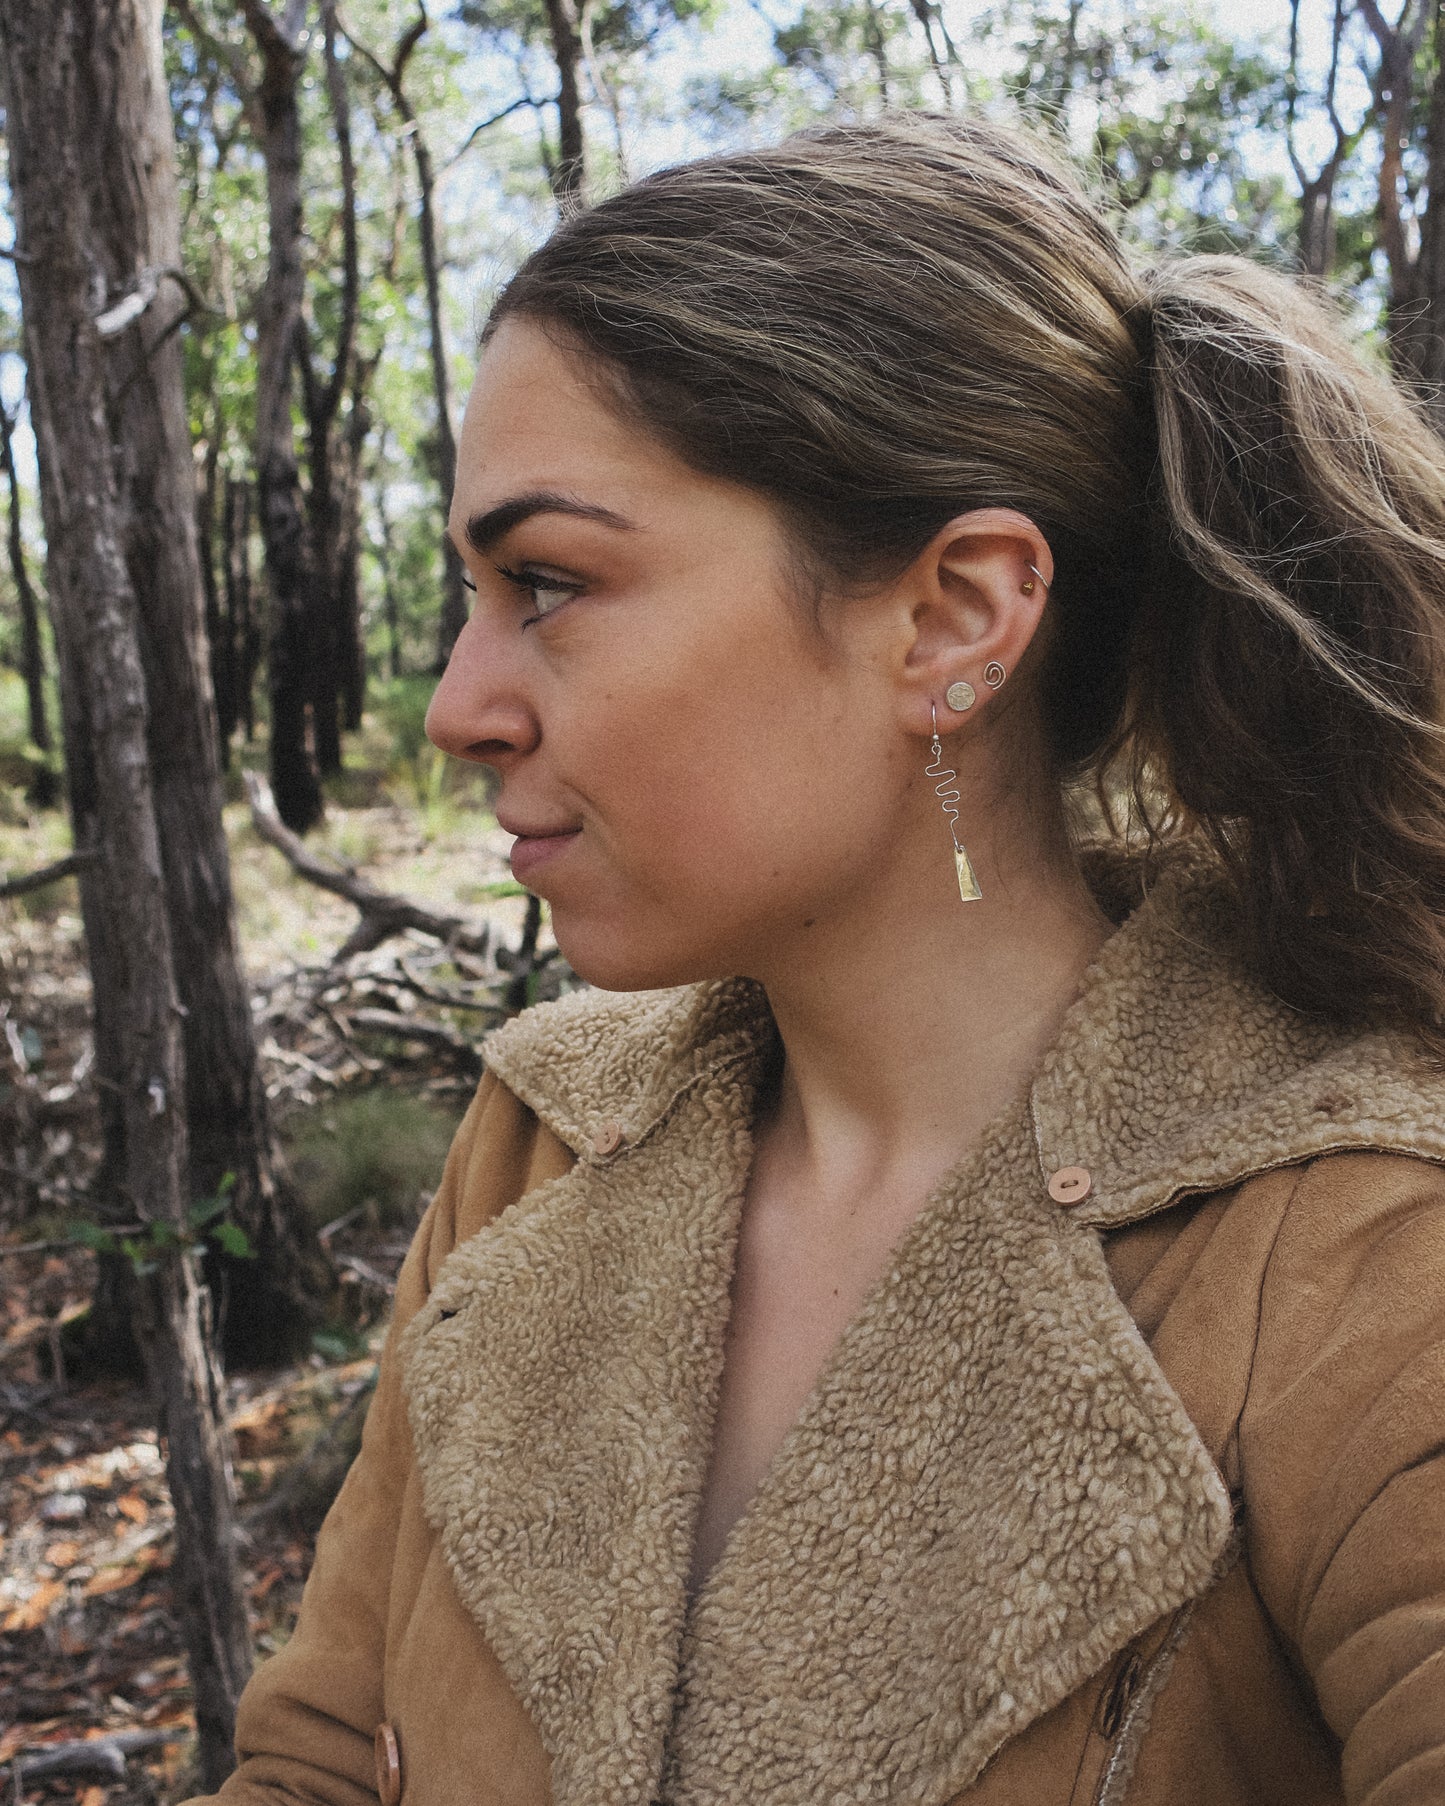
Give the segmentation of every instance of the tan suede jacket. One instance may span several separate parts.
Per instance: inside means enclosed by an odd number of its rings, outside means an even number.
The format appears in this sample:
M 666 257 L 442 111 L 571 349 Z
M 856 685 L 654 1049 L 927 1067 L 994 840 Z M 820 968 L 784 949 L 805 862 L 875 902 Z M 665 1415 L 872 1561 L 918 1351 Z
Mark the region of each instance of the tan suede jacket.
M 1247 980 L 1230 954 L 1227 912 L 1206 888 L 1176 871 L 1108 942 L 1031 1088 L 936 1190 L 842 1341 L 710 1578 L 691 1602 L 685 1584 L 719 1378 L 754 1093 L 775 1045 L 765 1001 L 743 982 L 627 997 L 587 994 L 527 1013 L 488 1042 L 489 1067 L 405 1268 L 363 1449 L 323 1530 L 295 1636 L 247 1688 L 225 1806 L 545 1806 L 1118 1806 L 1424 1806 L 1445 1801 L 1445 1121 L 1441 1085 L 1389 1037 L 1349 1038 L 1297 1018 Z

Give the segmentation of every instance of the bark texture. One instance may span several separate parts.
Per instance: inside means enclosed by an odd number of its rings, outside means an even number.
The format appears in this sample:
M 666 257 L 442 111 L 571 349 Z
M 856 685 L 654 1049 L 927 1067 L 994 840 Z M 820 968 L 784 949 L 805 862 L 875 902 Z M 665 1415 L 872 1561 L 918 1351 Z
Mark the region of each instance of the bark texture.
M 1374 81 L 1382 150 L 1377 177 L 1377 217 L 1390 275 L 1386 323 L 1391 356 L 1397 374 L 1415 385 L 1438 430 L 1445 431 L 1445 64 L 1445 11 L 1438 0 L 1413 0 L 1391 24 L 1375 0 L 1357 0 L 1357 10 L 1375 38 L 1379 59 Z M 1433 36 L 1435 74 L 1426 105 L 1426 205 L 1418 220 L 1418 244 L 1414 243 L 1405 211 L 1405 151 L 1415 110 L 1417 79 L 1427 31 Z
M 145 443 L 117 451 L 116 428 L 140 421 L 117 390 L 110 340 L 137 329 L 149 305 L 120 325 L 108 259 L 127 231 L 135 232 L 123 295 L 159 294 L 163 282 L 148 281 L 148 202 L 170 171 L 153 126 L 165 93 L 160 64 L 160 0 L 0 0 L 0 65 L 18 233 L 28 255 L 19 272 L 48 551 L 48 570 L 66 719 L 80 730 L 72 789 L 78 825 L 97 854 L 80 876 L 96 1003 L 98 1056 L 108 1098 L 109 1178 L 134 1216 L 184 1231 L 191 1199 L 185 1052 L 164 844 L 168 819 L 153 780 L 143 622 L 161 585 L 150 571 L 145 598 L 137 590 L 139 547 L 171 558 L 161 539 L 175 526 L 163 497 L 148 520 L 134 520 L 137 475 L 185 444 L 151 421 Z M 209 1786 L 229 1772 L 235 1703 L 250 1667 L 250 1645 L 235 1555 L 229 1466 L 218 1416 L 205 1296 L 184 1250 L 163 1255 L 138 1290 L 138 1328 L 156 1396 L 179 1532 L 173 1570 L 196 1703 L 202 1772 Z M 143 359 L 137 349 L 130 391 L 156 383 L 164 358 Z M 180 514 L 196 600 L 193 525 L 184 484 Z M 176 658 L 195 659 L 194 638 Z
M 133 322 L 103 337 L 108 429 L 122 511 L 123 548 L 138 610 L 138 634 L 148 702 L 148 747 L 185 1046 L 190 1196 L 212 1197 L 227 1172 L 234 1176 L 232 1216 L 247 1233 L 256 1257 L 245 1261 L 208 1255 L 227 1357 L 239 1365 L 293 1354 L 314 1324 L 315 1303 L 331 1283 L 325 1264 L 302 1230 L 271 1133 L 239 945 L 223 820 L 219 734 L 211 693 L 192 463 L 177 326 L 187 300 L 181 284 L 161 276 L 153 301 Z M 179 269 L 181 253 L 173 136 L 166 87 L 159 67 L 143 64 L 144 78 L 101 61 L 95 75 L 97 118 L 113 122 L 113 130 L 84 133 L 70 149 L 90 208 L 87 221 L 94 280 L 107 308 L 149 290 L 157 272 Z M 105 30 L 122 16 L 112 0 L 88 10 Z
M 269 662 L 271 782 L 282 818 L 296 833 L 310 830 L 323 814 L 312 714 L 311 643 L 315 575 L 301 492 L 292 416 L 292 390 L 303 320 L 304 272 L 302 257 L 302 137 L 298 89 L 307 54 L 306 0 L 289 0 L 281 16 L 273 15 L 265 0 L 241 0 L 241 9 L 261 57 L 261 80 L 250 100 L 259 120 L 268 196 L 268 268 L 258 308 L 256 431 L 257 495 L 271 607 Z

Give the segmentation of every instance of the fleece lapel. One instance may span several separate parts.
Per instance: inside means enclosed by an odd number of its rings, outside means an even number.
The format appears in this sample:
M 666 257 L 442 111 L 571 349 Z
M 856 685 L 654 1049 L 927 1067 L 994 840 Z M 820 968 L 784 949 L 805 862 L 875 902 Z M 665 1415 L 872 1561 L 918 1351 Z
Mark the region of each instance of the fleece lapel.
M 651 1096 L 635 1062 L 599 1092 L 579 1093 L 569 1132 L 586 1149 L 587 1113 L 610 1105 L 631 1136 L 608 1158 L 586 1152 L 569 1174 L 537 1189 L 450 1256 L 402 1348 L 425 1511 L 437 1530 L 458 1588 L 549 1750 L 555 1806 L 644 1806 L 652 1799 L 671 1713 L 688 1564 L 720 1373 L 735 1237 L 749 1157 L 755 1033 L 716 1034 L 714 1022 L 688 1060 L 670 1062 L 666 1096 Z M 678 1011 L 665 1005 L 642 1042 L 652 1065 Z M 503 1067 L 516 1048 L 496 1050 Z
M 696 1603 L 685 1638 L 679 1705 L 664 1794 L 671 1806 L 813 1806 L 821 1799 L 895 1806 L 941 1806 L 970 1783 L 996 1748 L 1064 1698 L 1140 1630 L 1206 1589 L 1230 1535 L 1229 1497 L 1199 1438 L 1110 1284 L 1096 1235 L 1059 1210 L 1040 1181 L 1027 1110 L 1020 1104 L 944 1184 L 896 1251 L 888 1273 L 851 1327 Z

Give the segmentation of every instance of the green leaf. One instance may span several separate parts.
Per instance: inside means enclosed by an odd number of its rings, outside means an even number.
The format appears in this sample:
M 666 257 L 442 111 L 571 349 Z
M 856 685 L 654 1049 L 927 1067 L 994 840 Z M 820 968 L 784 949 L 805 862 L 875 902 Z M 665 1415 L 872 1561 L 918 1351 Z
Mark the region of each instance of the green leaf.
M 144 1277 L 156 1271 L 157 1263 L 148 1257 L 150 1250 L 146 1242 L 134 1237 L 126 1237 L 121 1240 L 121 1250 L 129 1260 L 136 1277 Z
M 96 1222 L 83 1220 L 70 1225 L 70 1239 L 82 1246 L 89 1248 L 97 1254 L 113 1254 L 117 1252 L 117 1242 L 113 1233 Z
M 239 1225 L 229 1222 L 220 1222 L 210 1232 L 210 1238 L 228 1255 L 234 1258 L 255 1259 L 256 1254 L 245 1231 Z

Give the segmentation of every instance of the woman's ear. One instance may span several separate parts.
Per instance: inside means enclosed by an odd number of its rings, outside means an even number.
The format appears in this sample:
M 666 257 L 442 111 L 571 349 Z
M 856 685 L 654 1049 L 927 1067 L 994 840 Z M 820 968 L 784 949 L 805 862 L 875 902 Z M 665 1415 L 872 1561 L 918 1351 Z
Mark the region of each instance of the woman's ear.
M 899 680 L 905 727 L 920 736 L 931 732 L 931 704 L 942 732 L 962 726 L 966 710 L 947 706 L 948 689 L 961 683 L 973 691 L 975 718 L 982 718 L 988 698 L 1017 671 L 1036 633 L 1053 578 L 1053 556 L 1040 530 L 1026 515 L 1010 509 L 978 509 L 959 516 L 938 531 L 893 587 L 899 604 L 907 608 L 911 627 Z M 968 690 L 955 690 L 955 700 L 967 702 Z

